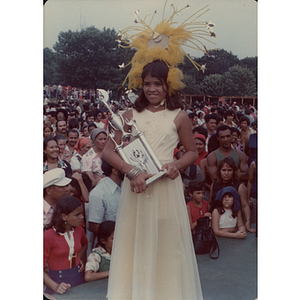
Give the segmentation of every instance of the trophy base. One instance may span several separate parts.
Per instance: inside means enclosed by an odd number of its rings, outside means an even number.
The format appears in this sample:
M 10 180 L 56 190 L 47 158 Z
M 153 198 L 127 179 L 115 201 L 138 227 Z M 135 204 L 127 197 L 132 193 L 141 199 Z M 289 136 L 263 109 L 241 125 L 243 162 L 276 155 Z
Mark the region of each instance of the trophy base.
M 167 173 L 167 171 L 165 168 L 164 170 L 157 173 L 153 176 L 146 180 L 146 187 L 147 187 L 154 182 L 159 179 L 166 173 Z

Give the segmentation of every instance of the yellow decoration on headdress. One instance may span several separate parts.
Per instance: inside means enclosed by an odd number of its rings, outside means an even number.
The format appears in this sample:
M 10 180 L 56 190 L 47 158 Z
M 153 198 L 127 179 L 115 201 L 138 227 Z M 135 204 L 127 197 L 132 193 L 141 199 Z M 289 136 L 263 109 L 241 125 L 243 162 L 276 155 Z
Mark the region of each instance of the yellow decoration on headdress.
M 172 3 L 173 12 L 168 19 L 163 18 L 167 0 L 166 1 L 164 7 L 162 20 L 153 30 L 150 26 L 157 11 L 155 11 L 149 24 L 146 23 L 147 14 L 143 21 L 139 16 L 139 11 L 135 12 L 136 19 L 135 24 L 120 31 L 117 41 L 120 43 L 120 47 L 136 48 L 137 50 L 130 63 L 132 67 L 123 83 L 123 86 L 128 78 L 128 89 L 137 89 L 143 86 L 141 76 L 144 66 L 156 60 L 161 60 L 166 62 L 170 69 L 167 80 L 169 96 L 185 86 L 182 82 L 182 73 L 177 67 L 179 63 L 184 63 L 184 55 L 189 59 L 198 71 L 206 68 L 197 63 L 184 51 L 183 46 L 202 51 L 207 55 L 208 51 L 200 39 L 211 42 L 204 36 L 215 37 L 212 28 L 215 24 L 205 21 L 199 22 L 198 18 L 208 11 L 207 6 L 197 11 L 188 18 L 177 27 L 171 26 L 178 23 L 173 22 L 174 15 L 191 6 L 188 5 L 177 11 Z M 121 45 L 122 42 L 128 46 Z

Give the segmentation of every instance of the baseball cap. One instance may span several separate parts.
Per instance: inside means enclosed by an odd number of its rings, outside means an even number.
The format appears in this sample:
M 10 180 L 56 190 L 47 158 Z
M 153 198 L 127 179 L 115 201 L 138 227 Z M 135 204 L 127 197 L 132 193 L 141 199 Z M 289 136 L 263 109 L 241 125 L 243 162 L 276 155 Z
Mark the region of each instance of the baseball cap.
M 65 171 L 61 168 L 55 168 L 44 173 L 43 177 L 43 181 L 44 183 L 43 188 L 49 187 L 49 186 L 53 185 L 60 186 L 64 186 L 68 185 L 71 181 L 71 180 L 72 179 L 65 177 Z

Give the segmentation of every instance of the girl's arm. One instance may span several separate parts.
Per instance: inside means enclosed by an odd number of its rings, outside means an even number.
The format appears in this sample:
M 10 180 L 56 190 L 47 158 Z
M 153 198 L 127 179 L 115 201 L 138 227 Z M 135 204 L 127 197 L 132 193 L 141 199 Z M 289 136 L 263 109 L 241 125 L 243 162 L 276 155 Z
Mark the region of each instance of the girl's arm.
M 85 272 L 85 280 L 88 281 L 93 281 L 103 279 L 108 277 L 109 275 L 109 270 L 107 271 L 99 272 L 95 272 L 91 270 L 89 270 Z
M 63 282 L 59 284 L 52 280 L 44 270 L 43 274 L 44 279 L 43 281 L 46 286 L 52 289 L 55 293 L 60 294 L 64 294 L 71 286 L 70 284 L 66 283 Z
M 220 229 L 219 226 L 220 215 L 217 209 L 214 209 L 212 213 L 212 228 L 216 236 L 230 238 L 239 238 L 237 239 L 245 238 L 247 234 L 244 230 L 244 232 L 240 231 L 235 232 L 231 232 L 224 230 Z

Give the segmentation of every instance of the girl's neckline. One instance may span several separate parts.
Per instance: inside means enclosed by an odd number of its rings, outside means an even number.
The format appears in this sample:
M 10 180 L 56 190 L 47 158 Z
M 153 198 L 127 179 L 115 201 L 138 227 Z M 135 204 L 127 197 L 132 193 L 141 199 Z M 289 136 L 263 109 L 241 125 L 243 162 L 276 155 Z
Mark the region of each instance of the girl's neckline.
M 150 109 L 145 108 L 146 111 L 153 114 L 156 113 L 163 112 L 161 111 L 166 111 L 166 109 L 154 111 L 148 110 Z

